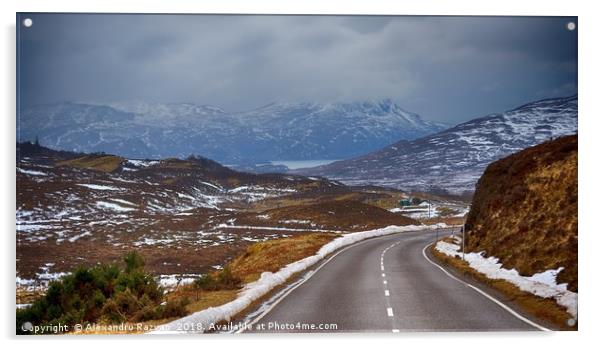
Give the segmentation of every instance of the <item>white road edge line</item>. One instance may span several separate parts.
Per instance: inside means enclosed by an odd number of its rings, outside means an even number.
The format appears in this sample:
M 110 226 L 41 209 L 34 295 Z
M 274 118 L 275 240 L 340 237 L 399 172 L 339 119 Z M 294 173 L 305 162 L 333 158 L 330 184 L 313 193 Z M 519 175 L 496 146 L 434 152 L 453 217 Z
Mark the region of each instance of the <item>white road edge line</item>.
M 341 253 L 353 247 L 378 239 L 382 237 L 394 236 L 405 232 L 392 233 L 394 234 L 385 235 L 367 239 L 357 243 L 348 246 L 340 250 L 333 255 L 325 261 L 314 270 L 304 279 L 285 293 L 264 311 L 263 313 L 253 320 L 247 325 L 243 325 L 243 327 L 234 333 L 241 333 L 245 331 L 246 327 L 250 327 L 260 320 L 266 315 L 279 303 L 285 298 L 293 291 L 307 281 L 323 267 L 327 264 L 334 258 Z M 418 230 L 416 231 L 407 231 L 410 232 L 419 232 L 425 230 Z
M 553 331 L 528 319 L 519 314 L 506 305 L 485 292 L 477 287 L 470 284 L 458 278 L 451 274 L 441 266 L 429 259 L 429 258 L 426 254 L 426 249 L 430 246 L 434 244 L 431 242 L 424 247 L 422 251 L 424 258 L 430 263 L 438 268 L 443 272 L 449 277 L 469 287 L 493 302 L 517 318 L 526 323 L 542 331 Z

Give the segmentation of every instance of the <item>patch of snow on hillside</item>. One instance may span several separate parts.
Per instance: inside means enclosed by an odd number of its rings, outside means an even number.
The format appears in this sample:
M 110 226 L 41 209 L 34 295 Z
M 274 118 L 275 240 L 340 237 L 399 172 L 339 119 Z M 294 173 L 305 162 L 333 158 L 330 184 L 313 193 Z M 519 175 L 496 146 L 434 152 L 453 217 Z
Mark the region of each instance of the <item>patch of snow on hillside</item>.
M 17 167 L 17 171 L 24 174 L 36 176 L 47 176 L 48 174 L 44 172 L 32 170 L 28 170 Z
M 88 231 L 87 231 L 83 233 L 72 237 L 68 239 L 69 242 L 73 242 L 72 243 L 85 236 L 88 236 L 92 234 Z
M 193 201 L 195 200 L 195 198 L 187 194 L 179 193 L 178 191 L 177 195 L 180 199 L 181 198 L 187 199 Z
M 124 204 L 133 206 L 137 206 L 137 204 L 130 202 L 126 200 L 115 198 L 111 198 L 111 200 L 116 202 Z
M 29 232 L 46 229 L 50 228 L 54 228 L 47 225 L 37 224 L 36 224 L 17 223 L 16 228 L 18 232 Z
M 171 289 L 181 285 L 191 284 L 202 275 L 198 274 L 171 274 L 169 275 L 161 275 L 158 277 L 158 281 L 161 286 L 168 289 Z
M 285 231 L 308 232 L 333 232 L 340 233 L 341 231 L 328 230 L 320 229 L 312 229 L 290 228 L 282 227 L 260 226 L 238 225 L 230 225 L 222 223 L 215 228 L 243 229 L 260 230 L 268 230 Z
M 135 211 L 136 209 L 134 208 L 124 207 L 120 205 L 108 202 L 100 201 L 96 203 L 97 207 L 105 209 L 112 210 L 120 212 L 124 212 Z
M 279 222 L 283 224 L 311 224 L 313 223 L 309 220 L 300 220 L 293 219 L 289 220 L 280 220 Z
M 207 182 L 200 182 L 205 185 L 213 188 L 217 190 L 221 191 L 224 189 L 222 188 L 217 186 L 211 183 Z
M 142 160 L 128 159 L 127 162 L 132 165 L 136 167 L 141 167 L 143 168 L 158 164 L 159 162 L 160 161 L 148 160 Z
M 46 263 L 45 265 L 40 267 L 41 271 L 36 273 L 35 279 L 27 279 L 16 276 L 16 288 L 23 288 L 29 291 L 40 290 L 46 289 L 51 281 L 57 280 L 71 273 L 67 272 L 50 272 L 50 268 L 51 268 L 56 264 L 52 263 Z
M 99 190 L 116 191 L 120 191 L 121 189 L 116 187 L 103 185 L 91 184 L 76 184 L 76 185 L 84 187 L 95 190 Z

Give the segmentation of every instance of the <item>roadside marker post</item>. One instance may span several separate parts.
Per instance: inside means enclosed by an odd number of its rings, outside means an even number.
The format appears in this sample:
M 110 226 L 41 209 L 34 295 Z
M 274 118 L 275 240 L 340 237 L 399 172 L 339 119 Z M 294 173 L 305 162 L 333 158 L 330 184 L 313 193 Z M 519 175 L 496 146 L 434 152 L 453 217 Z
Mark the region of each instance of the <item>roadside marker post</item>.
M 462 259 L 464 262 L 465 256 L 465 224 L 463 224 L 462 227 Z

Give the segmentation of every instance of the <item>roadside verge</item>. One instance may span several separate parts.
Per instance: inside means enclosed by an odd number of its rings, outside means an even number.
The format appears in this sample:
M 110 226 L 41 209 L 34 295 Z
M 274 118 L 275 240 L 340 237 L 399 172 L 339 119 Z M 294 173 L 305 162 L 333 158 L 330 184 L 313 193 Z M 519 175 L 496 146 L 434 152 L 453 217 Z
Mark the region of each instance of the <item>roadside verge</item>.
M 425 256 L 430 262 L 434 262 L 426 256 L 426 252 L 434 257 L 437 267 L 443 265 L 448 270 L 442 269 L 445 272 L 449 271 L 455 275 L 448 274 L 454 278 L 458 277 L 465 278 L 469 283 L 482 284 L 504 299 L 499 304 L 503 306 L 509 305 L 520 312 L 527 313 L 548 326 L 554 327 L 555 330 L 577 330 L 577 322 L 573 316 L 568 312 L 566 307 L 560 305 L 557 301 L 554 296 L 539 296 L 522 288 L 518 285 L 502 277 L 490 276 L 472 267 L 470 263 L 464 260 L 456 254 L 451 255 L 445 252 L 447 245 L 453 243 L 453 241 L 440 241 L 437 247 L 433 244 L 425 247 Z M 504 271 L 512 272 L 512 270 L 501 269 Z M 523 277 L 527 280 L 533 281 L 533 279 Z M 476 291 L 483 292 L 476 287 Z M 540 326 L 538 323 L 532 326 Z M 498 303 L 497 299 L 493 299 Z

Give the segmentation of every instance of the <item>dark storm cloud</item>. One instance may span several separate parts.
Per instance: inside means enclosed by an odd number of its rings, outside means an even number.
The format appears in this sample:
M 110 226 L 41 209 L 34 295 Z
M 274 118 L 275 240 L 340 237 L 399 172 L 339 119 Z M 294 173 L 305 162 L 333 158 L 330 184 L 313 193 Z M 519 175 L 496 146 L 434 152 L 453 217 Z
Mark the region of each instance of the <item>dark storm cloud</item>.
M 169 102 L 189 101 L 216 105 L 231 111 L 253 108 L 274 101 L 345 101 L 392 98 L 403 107 L 431 119 L 453 123 L 512 107 L 531 100 L 577 93 L 577 33 L 566 30 L 566 23 L 575 18 L 523 17 L 404 17 L 280 16 L 111 15 L 32 14 L 34 25 L 30 28 L 20 28 L 20 100 L 23 105 L 69 100 L 101 102 L 135 99 Z

